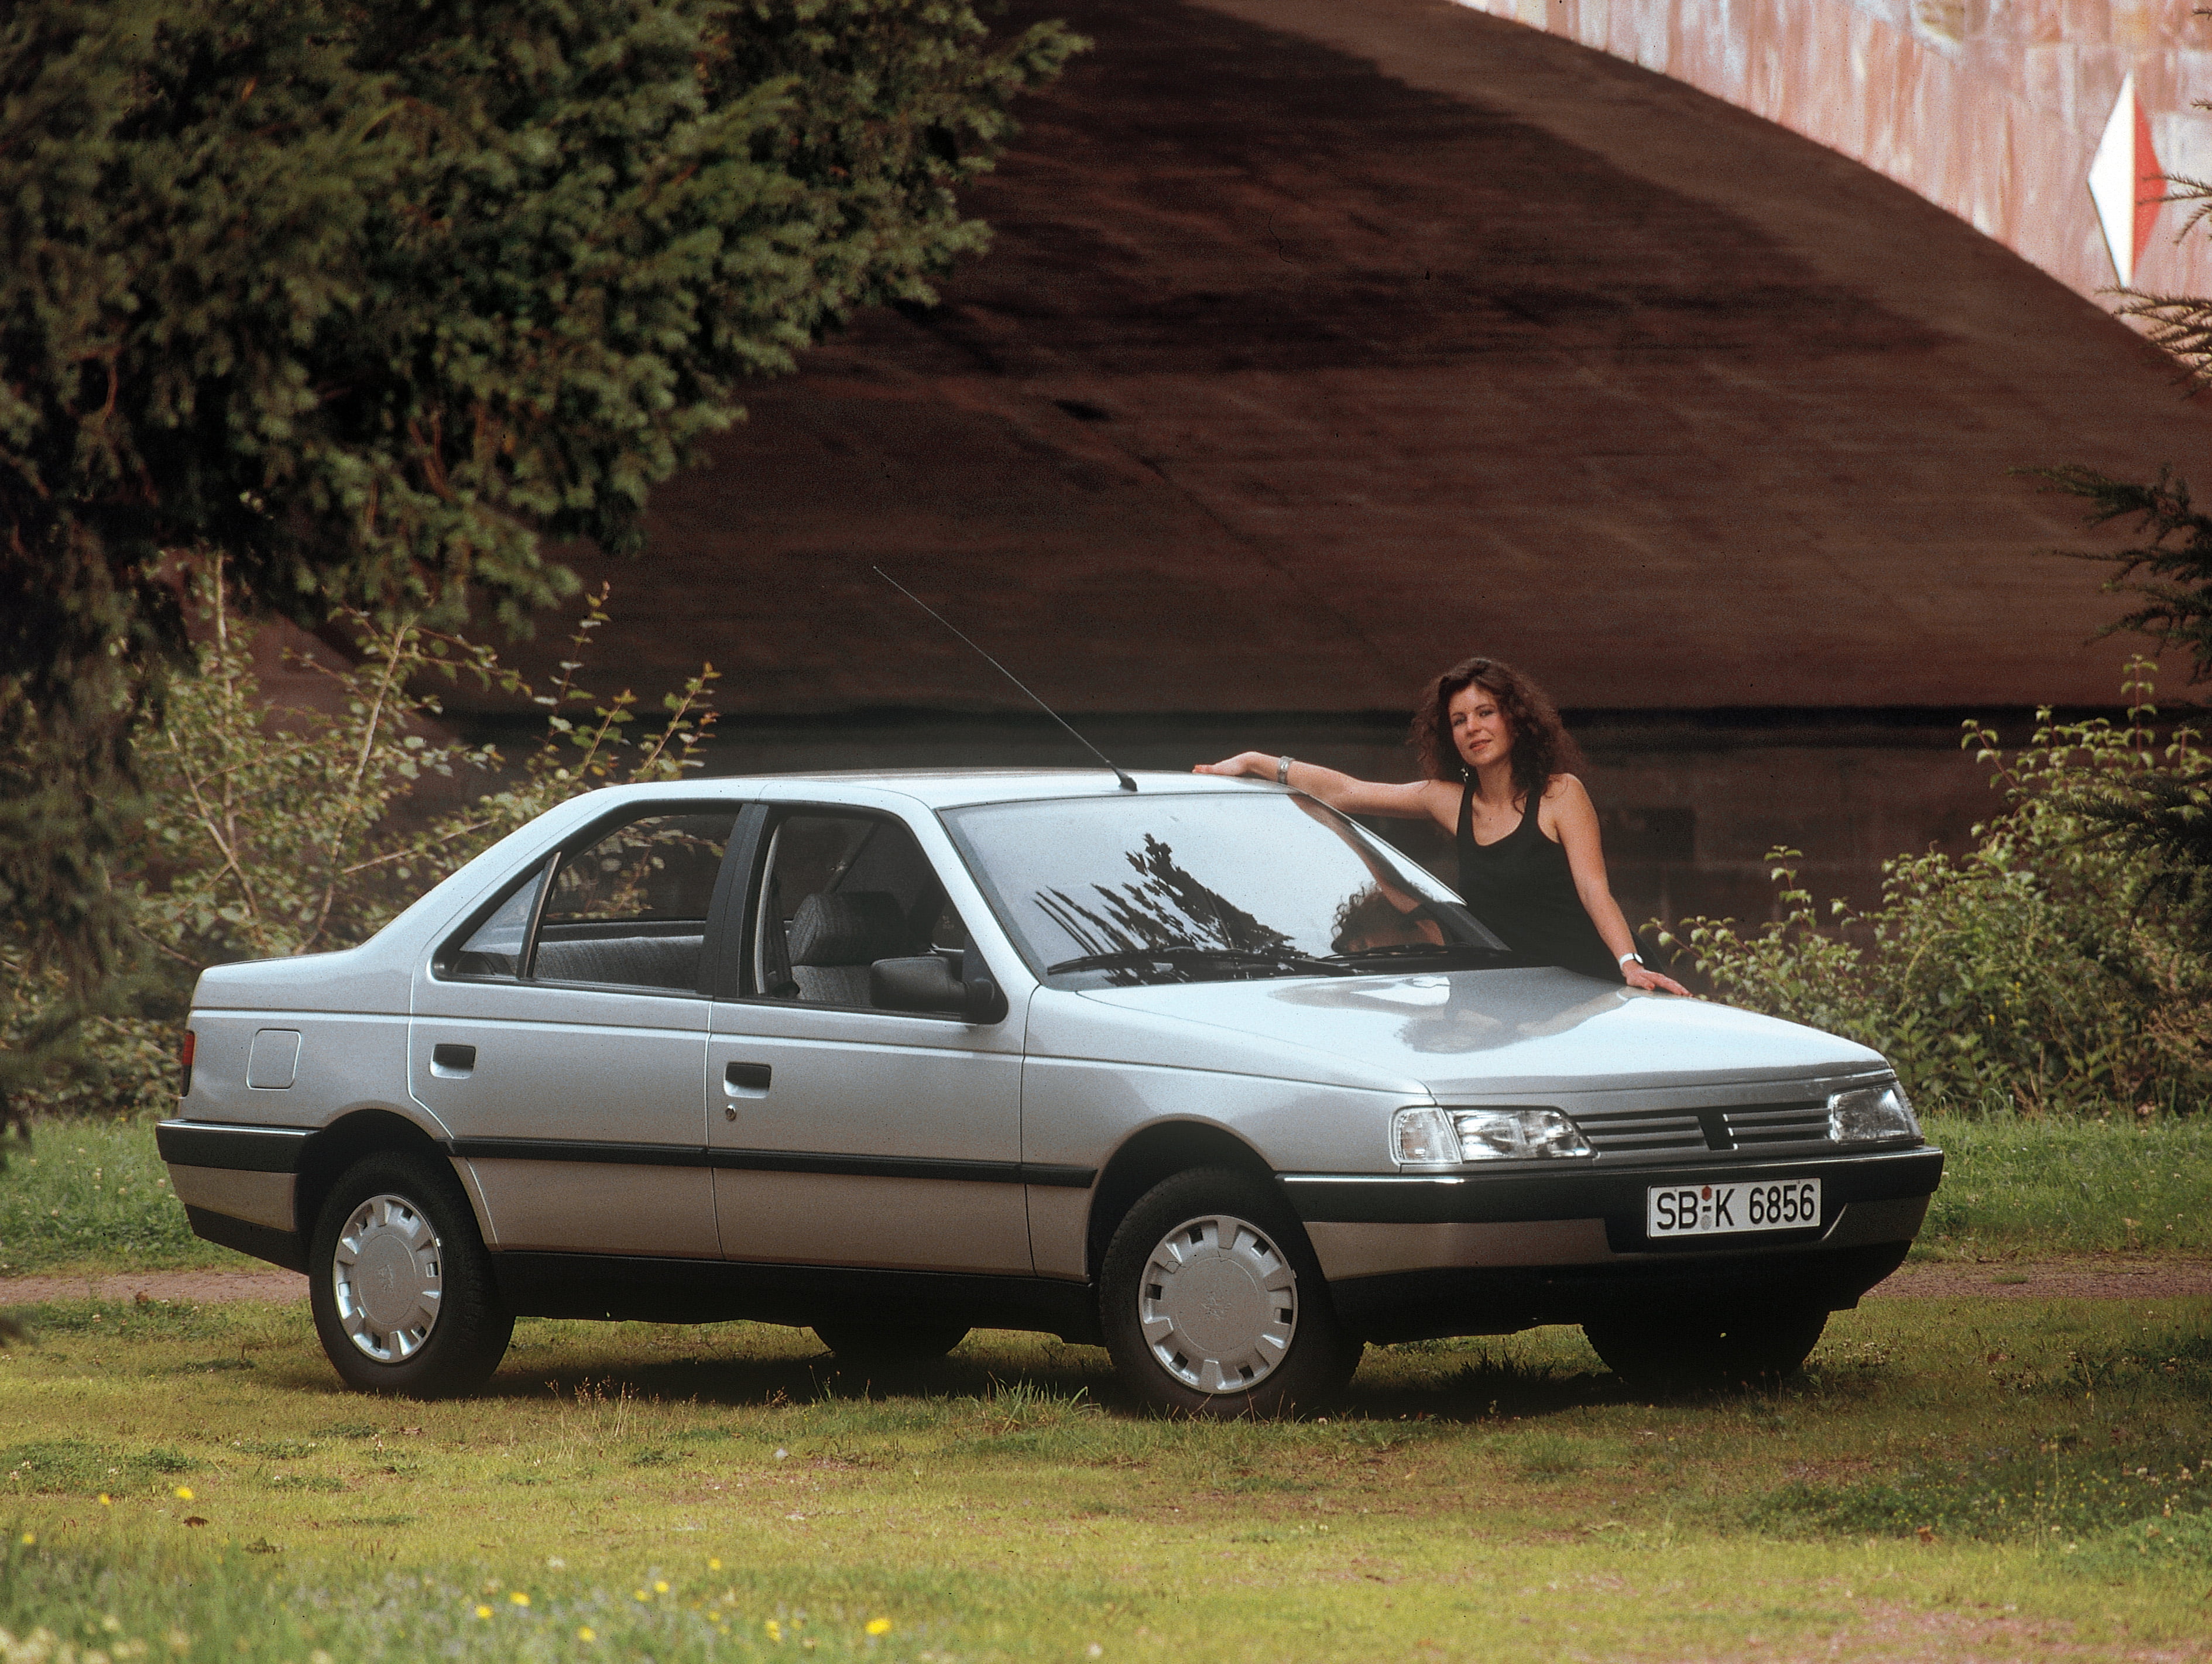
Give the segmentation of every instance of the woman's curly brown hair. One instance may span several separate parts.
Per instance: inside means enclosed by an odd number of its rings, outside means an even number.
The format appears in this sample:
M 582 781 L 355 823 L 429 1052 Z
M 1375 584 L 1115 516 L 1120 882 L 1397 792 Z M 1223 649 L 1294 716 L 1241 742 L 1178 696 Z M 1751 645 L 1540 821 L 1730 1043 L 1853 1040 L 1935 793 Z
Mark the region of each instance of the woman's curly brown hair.
M 1495 697 L 1508 722 L 1512 739 L 1511 763 L 1515 784 L 1531 803 L 1540 801 L 1553 774 L 1581 771 L 1587 765 L 1578 746 L 1566 732 L 1551 698 L 1534 680 L 1502 660 L 1474 656 L 1442 672 L 1426 685 L 1414 709 L 1410 740 L 1425 778 L 1456 780 L 1466 772 L 1451 733 L 1449 705 L 1455 695 L 1470 685 L 1480 684 Z

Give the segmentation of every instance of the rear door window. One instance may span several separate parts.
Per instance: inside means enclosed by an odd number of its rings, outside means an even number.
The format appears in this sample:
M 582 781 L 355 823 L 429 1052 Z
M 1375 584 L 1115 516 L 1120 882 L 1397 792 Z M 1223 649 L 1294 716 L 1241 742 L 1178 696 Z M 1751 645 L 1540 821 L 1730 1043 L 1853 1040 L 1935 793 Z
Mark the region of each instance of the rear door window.
M 737 817 L 735 809 L 702 812 L 652 812 L 605 831 L 582 848 L 563 852 L 520 884 L 453 952 L 445 969 L 451 975 L 495 980 L 519 980 L 691 993 L 702 991 L 704 940 L 715 887 Z

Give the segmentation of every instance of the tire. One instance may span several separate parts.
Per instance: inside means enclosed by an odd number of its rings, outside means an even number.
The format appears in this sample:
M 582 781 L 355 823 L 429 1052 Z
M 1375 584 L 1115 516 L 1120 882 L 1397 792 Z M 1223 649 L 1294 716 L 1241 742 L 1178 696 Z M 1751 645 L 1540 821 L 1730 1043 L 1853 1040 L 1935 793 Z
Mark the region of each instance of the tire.
M 1102 1316 L 1108 1348 L 1121 1381 L 1152 1410 L 1215 1418 L 1280 1416 L 1323 1405 L 1345 1388 L 1358 1362 L 1363 1345 L 1344 1331 L 1306 1239 L 1266 1181 L 1231 1169 L 1198 1169 L 1170 1177 L 1141 1197 L 1115 1230 L 1106 1254 L 1101 1282 Z
M 382 1152 L 362 1159 L 341 1175 L 322 1206 L 313 1234 L 309 1265 L 311 1307 L 323 1349 L 341 1377 L 355 1390 L 423 1398 L 454 1396 L 471 1392 L 489 1379 L 507 1348 L 514 1321 L 498 1295 L 490 1262 L 465 1194 L 444 1163 L 410 1153 Z
M 941 1360 L 967 1336 L 970 1327 L 963 1320 L 926 1314 L 883 1318 L 849 1315 L 815 1322 L 813 1331 L 844 1366 L 882 1369 L 916 1369 Z
M 1584 1324 L 1584 1333 L 1594 1350 L 1618 1377 L 1641 1394 L 1659 1396 L 1761 1388 L 1777 1384 L 1798 1370 L 1821 1336 L 1828 1314 L 1825 1308 L 1786 1307 L 1740 1318 L 1700 1315 L 1620 1318 Z

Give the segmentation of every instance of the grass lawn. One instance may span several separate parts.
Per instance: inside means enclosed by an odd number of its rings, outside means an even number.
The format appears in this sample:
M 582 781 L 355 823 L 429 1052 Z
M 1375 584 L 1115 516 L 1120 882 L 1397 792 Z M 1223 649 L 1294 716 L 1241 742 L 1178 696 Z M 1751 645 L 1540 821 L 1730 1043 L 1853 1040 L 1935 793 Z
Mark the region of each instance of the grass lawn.
M 2146 1129 L 2110 1123 L 2049 1120 L 1930 1121 L 1928 1136 L 1947 1151 L 1946 1181 L 1936 1200 L 1915 1257 L 2027 1256 L 2124 1250 L 2212 1254 L 2212 1117 L 2157 1122 Z M 9 1170 L 0 1177 L 0 1275 L 64 1269 L 88 1272 L 196 1267 L 252 1268 L 261 1263 L 192 1237 L 179 1204 L 168 1193 L 150 1122 L 44 1123 L 28 1152 L 11 1152 Z
M 1121 1412 L 1099 1351 L 1002 1332 L 975 1334 L 939 1369 L 880 1391 L 836 1372 L 804 1333 L 744 1325 L 690 1328 L 526 1321 L 491 1390 L 473 1400 L 423 1405 L 344 1394 L 316 1348 L 303 1307 L 56 1304 L 30 1311 L 35 1342 L 0 1355 L 0 1629 L 53 1638 L 9 1660 L 105 1660 L 722 1659 L 1329 1659 L 2212 1657 L 2212 1334 L 2200 1302 L 1881 1301 L 1835 1318 L 1806 1378 L 1773 1396 L 1649 1405 L 1620 1390 L 1572 1330 L 1370 1350 L 1350 1402 L 1322 1421 L 1224 1426 L 1136 1418 Z

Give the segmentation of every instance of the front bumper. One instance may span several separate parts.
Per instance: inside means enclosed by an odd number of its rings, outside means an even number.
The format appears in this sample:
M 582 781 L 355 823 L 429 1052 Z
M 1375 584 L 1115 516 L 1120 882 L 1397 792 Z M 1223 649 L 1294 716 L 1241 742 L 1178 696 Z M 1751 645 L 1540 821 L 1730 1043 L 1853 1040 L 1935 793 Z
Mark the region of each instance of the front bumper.
M 1792 1160 L 1698 1160 L 1573 1170 L 1406 1175 L 1283 1175 L 1280 1182 L 1311 1241 L 1340 1315 L 1356 1333 L 1374 1341 L 1492 1333 L 1650 1310 L 1741 1309 L 1743 1301 L 1782 1301 L 1845 1309 L 1902 1262 L 1942 1175 L 1942 1151 L 1921 1148 Z M 1722 1181 L 1745 1183 L 1816 1176 L 1821 1180 L 1826 1218 L 1820 1227 L 1651 1242 L 1644 1235 L 1646 1187 Z

